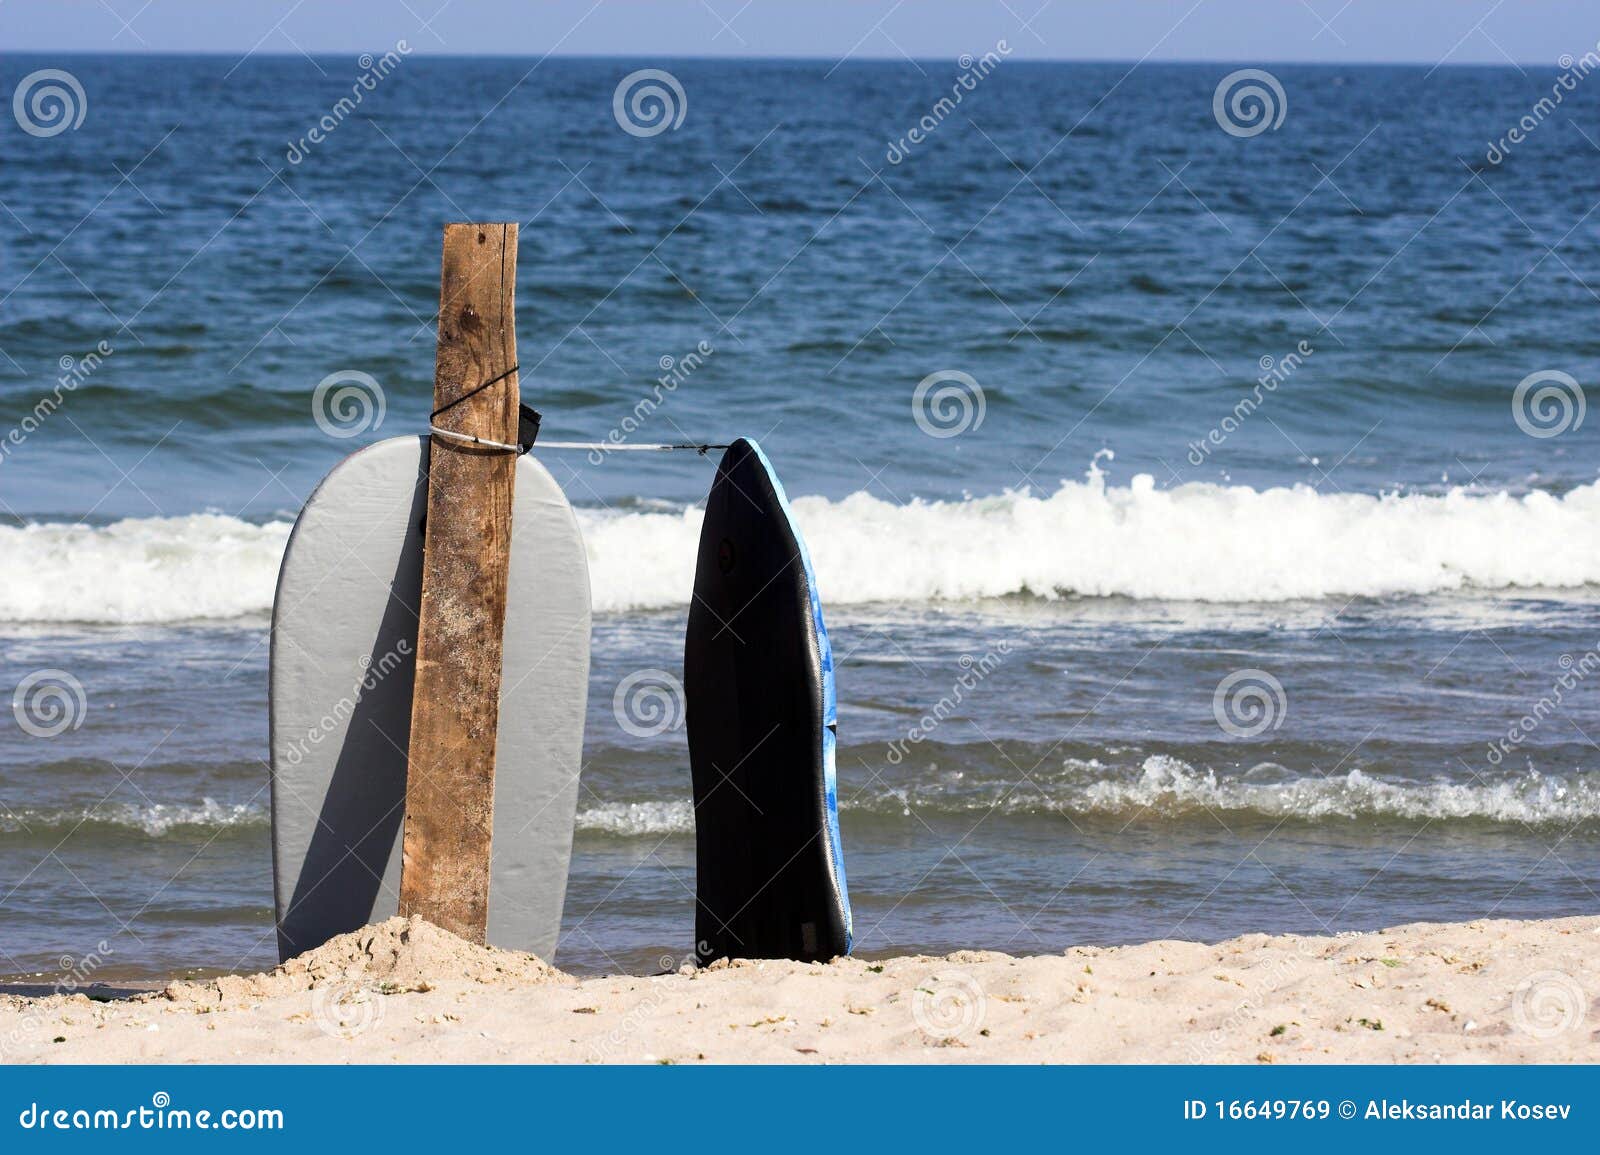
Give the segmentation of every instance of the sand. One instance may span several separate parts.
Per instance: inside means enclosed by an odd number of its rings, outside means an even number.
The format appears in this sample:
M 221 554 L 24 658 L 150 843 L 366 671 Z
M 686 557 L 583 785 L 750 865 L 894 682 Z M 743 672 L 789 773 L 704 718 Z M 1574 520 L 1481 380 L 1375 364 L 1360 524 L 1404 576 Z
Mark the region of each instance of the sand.
M 813 964 L 734 961 L 647 977 L 573 978 L 533 957 L 473 946 L 421 921 L 397 919 L 340 938 L 267 974 L 172 985 L 131 999 L 103 1003 L 81 994 L 0 998 L 0 1057 L 9 1062 L 624 1062 L 628 1063 L 1017 1062 L 1600 1062 L 1600 917 L 1407 925 L 1375 933 L 1317 937 L 1252 935 L 1214 945 L 1169 941 L 1031 957 L 978 952 Z

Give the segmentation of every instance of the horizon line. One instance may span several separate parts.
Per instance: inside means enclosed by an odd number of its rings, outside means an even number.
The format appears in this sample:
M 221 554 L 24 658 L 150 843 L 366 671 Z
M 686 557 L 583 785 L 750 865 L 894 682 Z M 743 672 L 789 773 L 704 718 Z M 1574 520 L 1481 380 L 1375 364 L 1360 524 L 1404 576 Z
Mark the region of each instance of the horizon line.
M 443 60 L 618 60 L 753 63 L 805 63 L 832 62 L 837 66 L 884 63 L 953 63 L 968 52 L 949 56 L 924 56 L 851 54 L 842 58 L 822 53 L 795 55 L 694 54 L 622 52 L 610 53 L 545 53 L 533 52 L 457 53 L 417 49 L 405 54 Z M 1486 68 L 1521 71 L 1526 68 L 1547 67 L 1561 72 L 1559 61 L 1431 61 L 1420 59 L 1364 60 L 1333 60 L 1300 58 L 1220 57 L 1148 58 L 1028 56 L 1004 58 L 1007 64 L 1103 64 L 1136 67 L 1155 65 L 1218 65 L 1245 64 L 1312 67 L 1375 67 Z M 312 59 L 363 55 L 373 50 L 369 47 L 298 52 L 221 49 L 137 49 L 29 48 L 0 51 L 0 59 L 22 56 L 178 57 L 255 59 Z

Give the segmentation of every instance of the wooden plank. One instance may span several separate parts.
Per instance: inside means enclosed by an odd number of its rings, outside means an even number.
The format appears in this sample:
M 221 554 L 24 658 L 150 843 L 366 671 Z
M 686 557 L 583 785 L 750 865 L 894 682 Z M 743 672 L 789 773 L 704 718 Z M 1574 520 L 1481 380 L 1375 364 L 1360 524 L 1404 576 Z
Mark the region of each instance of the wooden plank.
M 484 943 L 487 921 L 497 728 L 516 455 L 435 435 L 431 441 L 422 589 L 409 748 L 399 913 L 420 916 L 473 942 Z M 516 443 L 519 385 L 515 367 L 514 294 L 517 224 L 447 224 L 444 237 L 434 396 L 436 426 L 506 444 Z

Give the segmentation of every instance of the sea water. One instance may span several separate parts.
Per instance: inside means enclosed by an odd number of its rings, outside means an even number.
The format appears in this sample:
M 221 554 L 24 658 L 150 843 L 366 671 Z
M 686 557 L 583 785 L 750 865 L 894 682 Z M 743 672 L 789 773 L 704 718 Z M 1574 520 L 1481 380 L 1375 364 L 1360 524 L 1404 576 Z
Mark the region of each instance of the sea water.
M 1277 128 L 1242 136 L 1218 122 L 1212 97 L 1234 66 L 1000 63 L 911 150 L 894 147 L 960 76 L 956 62 L 663 62 L 688 96 L 681 125 L 649 136 L 623 131 L 612 96 L 639 61 L 404 58 L 310 149 L 297 146 L 364 74 L 356 57 L 124 58 L 0 57 L 6 90 L 44 67 L 70 71 L 89 100 L 82 125 L 52 136 L 0 131 L 0 688 L 17 706 L 0 727 L 0 971 L 45 974 L 107 946 L 102 976 L 263 966 L 274 958 L 266 751 L 267 628 L 277 567 L 295 513 L 321 475 L 363 443 L 422 430 L 430 404 L 441 223 L 454 219 L 519 220 L 518 345 L 524 398 L 543 411 L 545 438 L 633 443 L 758 437 L 783 476 L 813 556 L 838 666 L 840 807 L 860 952 L 1057 951 L 1070 944 L 1593 912 L 1600 883 L 1600 427 L 1576 408 L 1600 378 L 1594 315 L 1600 236 L 1589 213 L 1600 157 L 1586 137 L 1600 94 L 1581 85 L 1510 154 L 1492 148 L 1548 89 L 1558 69 L 1273 67 L 1288 104 Z M 693 820 L 681 700 L 675 697 L 700 511 L 714 466 L 696 454 L 542 453 L 576 507 L 589 552 L 596 614 L 583 781 L 560 965 L 581 971 L 647 969 L 693 948 Z

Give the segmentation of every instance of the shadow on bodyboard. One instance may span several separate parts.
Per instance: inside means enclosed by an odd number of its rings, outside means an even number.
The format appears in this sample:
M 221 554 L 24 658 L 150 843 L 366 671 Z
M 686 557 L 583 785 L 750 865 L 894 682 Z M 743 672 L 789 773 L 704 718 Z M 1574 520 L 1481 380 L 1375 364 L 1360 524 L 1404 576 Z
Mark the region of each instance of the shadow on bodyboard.
M 330 927 L 361 928 L 379 906 L 380 892 L 403 826 L 406 791 L 406 766 L 393 753 L 409 749 L 409 741 L 422 570 L 422 534 L 406 534 L 391 579 L 391 590 L 381 621 L 367 652 L 371 655 L 397 655 L 404 659 L 383 676 L 364 678 L 353 701 L 348 725 L 293 892 L 278 927 L 279 955 L 284 960 L 324 941 Z M 414 489 L 407 518 L 420 528 L 426 510 L 427 486 L 420 483 Z M 427 454 L 423 449 L 422 463 L 425 477 Z

